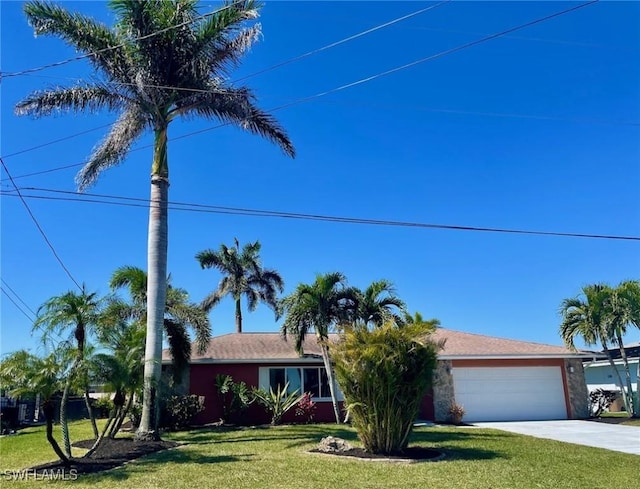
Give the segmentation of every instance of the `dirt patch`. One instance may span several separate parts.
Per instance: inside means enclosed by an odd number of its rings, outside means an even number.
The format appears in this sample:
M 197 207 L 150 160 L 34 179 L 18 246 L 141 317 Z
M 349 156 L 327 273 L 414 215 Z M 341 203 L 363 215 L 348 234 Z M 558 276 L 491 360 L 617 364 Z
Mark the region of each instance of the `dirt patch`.
M 65 467 L 63 463 L 58 461 L 36 466 L 31 468 L 36 474 L 48 474 L 59 471 L 73 471 L 77 474 L 89 474 L 111 469 L 123 465 L 127 462 L 159 451 L 179 446 L 179 444 L 171 441 L 135 441 L 129 438 L 118 438 L 114 439 L 105 439 L 90 458 L 70 458 L 70 466 Z M 85 440 L 73 444 L 74 447 L 89 449 L 93 446 L 94 440 Z
M 361 448 L 353 448 L 349 450 L 334 452 L 325 452 L 315 449 L 309 452 L 330 456 L 339 457 L 349 457 L 369 461 L 396 462 L 414 463 L 417 462 L 437 461 L 444 458 L 444 453 L 437 450 L 421 447 L 409 447 L 401 453 L 389 455 L 370 453 Z

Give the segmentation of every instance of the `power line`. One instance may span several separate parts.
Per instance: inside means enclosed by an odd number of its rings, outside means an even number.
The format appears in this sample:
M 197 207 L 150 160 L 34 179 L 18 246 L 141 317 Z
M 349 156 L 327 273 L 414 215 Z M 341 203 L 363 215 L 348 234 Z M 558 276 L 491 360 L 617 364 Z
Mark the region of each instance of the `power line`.
M 289 212 L 220 206 L 183 202 L 169 201 L 170 210 L 220 214 L 242 215 L 256 217 L 271 217 L 352 224 L 360 224 L 401 227 L 500 233 L 563 237 L 633 241 L 640 241 L 640 236 L 630 236 L 544 231 L 516 229 L 439 224 L 390 220 L 384 220 Z M 70 195 L 75 197 L 55 197 L 40 195 L 28 195 L 29 198 L 58 201 L 94 203 L 130 207 L 138 207 L 148 209 L 149 199 L 127 197 L 105 194 L 79 194 L 69 191 L 39 188 L 25 188 L 22 190 L 36 191 Z M 4 196 L 15 196 L 11 193 L 0 192 Z M 95 199 L 89 199 L 85 197 L 95 197 Z M 115 202 L 103 199 L 113 199 Z
M 287 108 L 356 86 L 399 71 L 465 49 L 507 34 L 545 21 L 593 4 L 600 0 L 592 0 L 592 1 L 572 7 L 520 25 L 447 50 L 435 54 L 412 62 L 335 88 L 330 90 L 296 100 L 276 107 L 268 111 L 273 112 Z M 182 139 L 227 126 L 232 123 L 227 122 L 211 127 L 192 132 L 170 139 L 170 141 Z M 31 173 L 26 175 L 22 175 L 16 178 L 22 178 L 60 170 L 69 168 L 82 166 L 84 163 L 78 163 L 44 171 Z M 130 153 L 151 147 L 153 145 L 146 145 L 132 149 Z
M 42 71 L 47 69 L 64 65 L 73 62 L 88 58 L 106 52 L 125 47 L 128 43 L 122 43 L 118 45 L 105 48 L 64 60 L 16 72 L 4 73 L 0 72 L 0 79 L 5 78 L 14 77 L 26 74 Z M 148 39 L 169 31 L 175 29 L 194 23 L 216 14 L 237 5 L 241 1 L 235 1 L 221 8 L 194 18 L 179 24 L 173 25 L 146 35 L 131 39 L 127 42 L 135 42 Z
M 35 316 L 37 316 L 37 313 L 31 309 L 27 303 L 14 291 L 4 279 L 5 278 L 0 278 L 1 281 L 8 290 L 14 295 L 16 299 L 22 303 L 28 311 L 32 313 Z
M 452 109 L 415 105 L 387 104 L 376 104 L 362 100 L 358 101 L 340 100 L 323 100 L 322 102 L 328 104 L 370 108 L 421 111 L 457 115 L 467 115 L 487 117 L 546 121 L 567 122 L 582 124 L 604 125 L 626 127 L 640 127 L 640 122 L 620 120 L 594 119 L 577 118 L 535 114 L 512 113 L 479 111 L 460 109 Z M 31 177 L 83 166 L 85 162 L 80 162 L 13 176 L 14 180 Z M 39 148 L 38 146 L 4 156 L 12 156 Z M 77 136 L 73 135 L 69 137 L 43 144 L 43 146 Z M 149 146 L 132 149 L 131 152 L 148 147 Z M 1 178 L 0 182 L 5 182 L 9 178 Z M 217 126 L 206 130 L 221 128 L 223 126 Z M 185 138 L 188 134 L 173 139 Z
M 274 112 L 295 106 L 309 101 L 372 81 L 397 72 L 462 50 L 502 36 L 546 21 L 577 10 L 596 3 L 600 0 L 590 0 L 592 1 L 572 7 L 499 32 L 468 43 L 463 44 L 391 69 L 358 80 L 332 89 L 309 96 L 269 109 L 268 112 Z M 170 141 L 182 139 L 207 132 L 227 126 L 231 124 L 229 121 L 212 127 L 203 129 L 172 138 Z M 136 150 L 148 148 L 153 145 L 149 145 L 136 148 Z
M 273 70 L 308 57 L 337 46 L 395 24 L 420 14 L 439 7 L 447 3 L 452 0 L 444 0 L 435 4 L 387 22 L 360 32 L 340 40 L 284 61 L 240 78 L 235 81 L 237 82 L 242 81 L 253 77 Z
M 378 25 L 308 52 L 288 59 L 235 80 L 231 82 L 233 84 L 273 70 L 321 52 L 374 32 L 438 7 L 451 1 L 452 0 L 444 0 L 438 3 Z M 72 135 L 47 142 L 3 156 L 5 158 L 11 157 L 74 138 L 81 135 L 100 129 L 111 126 L 112 123 L 83 131 Z M 191 92 L 198 93 L 222 93 L 223 91 L 200 89 L 184 87 L 175 87 L 159 85 L 146 84 L 142 84 L 142 86 L 149 88 Z M 133 86 L 139 86 L 139 84 L 131 83 L 111 82 L 107 82 L 108 85 Z
M 82 291 L 82 288 L 65 265 L 53 246 L 31 210 L 12 177 L 3 159 L 0 156 L 0 162 L 17 194 L 32 220 L 56 259 L 73 283 Z
M 32 317 L 23 310 L 5 290 L 3 286 L 1 284 L 0 286 L 0 290 L 14 305 L 32 324 L 34 322 L 34 318 Z
M 546 21 L 588 6 L 598 2 L 600 0 L 592 0 L 586 3 L 575 6 L 493 34 L 489 35 L 477 40 L 466 43 L 414 61 L 356 81 L 336 87 L 332 89 L 286 103 L 268 110 L 268 112 L 274 112 L 298 105 L 321 97 L 363 84 L 399 71 L 448 55 L 505 35 Z M 231 125 L 231 122 L 225 122 L 211 127 L 188 133 L 170 139 L 170 141 L 182 139 Z M 151 147 L 154 145 L 145 145 L 131 150 L 129 153 Z M 80 163 L 74 166 L 80 166 L 84 163 Z

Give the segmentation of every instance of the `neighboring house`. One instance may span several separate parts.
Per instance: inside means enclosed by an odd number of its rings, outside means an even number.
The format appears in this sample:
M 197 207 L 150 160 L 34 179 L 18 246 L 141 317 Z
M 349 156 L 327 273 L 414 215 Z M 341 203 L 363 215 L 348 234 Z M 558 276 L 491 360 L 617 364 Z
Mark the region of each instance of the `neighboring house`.
M 611 391 L 620 391 L 621 387 L 618 382 L 618 378 L 615 373 L 604 352 L 602 353 L 592 354 L 590 358 L 583 361 L 586 382 L 589 392 L 597 389 L 601 389 Z M 637 393 L 638 365 L 640 353 L 640 343 L 634 343 L 625 347 L 630 372 L 633 391 Z M 623 383 L 626 382 L 624 368 L 619 349 L 610 349 L 609 351 L 622 379 Z
M 445 349 L 440 353 L 432 391 L 423 400 L 419 418 L 446 422 L 450 405 L 454 401 L 464 406 L 466 412 L 465 421 L 528 420 L 588 418 L 587 392 L 582 365 L 583 354 L 572 352 L 563 347 L 524 342 L 466 333 L 439 328 L 434 335 L 436 339 L 446 339 Z M 319 347 L 311 334 L 304 346 L 305 355 L 300 357 L 295 353 L 293 340 L 284 341 L 279 333 L 236 333 L 214 337 L 203 354 L 192 353 L 189 378 L 189 393 L 205 397 L 205 409 L 196 420 L 200 423 L 216 422 L 223 416 L 215 388 L 215 377 L 219 374 L 231 375 L 235 381 L 266 389 L 288 381 L 291 386 L 306 392 L 312 392 L 317 403 L 316 421 L 333 422 L 333 413 Z M 246 414 L 246 423 L 266 423 L 269 419 L 259 406 L 253 404 Z M 284 420 L 293 421 L 293 412 Z

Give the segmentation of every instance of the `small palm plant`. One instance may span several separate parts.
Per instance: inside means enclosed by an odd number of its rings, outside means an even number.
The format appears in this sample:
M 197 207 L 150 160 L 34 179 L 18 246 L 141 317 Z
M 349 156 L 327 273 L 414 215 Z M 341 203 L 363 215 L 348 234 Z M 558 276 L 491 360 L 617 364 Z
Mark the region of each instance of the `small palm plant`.
M 255 400 L 265 408 L 272 416 L 271 425 L 278 425 L 285 413 L 295 406 L 304 398 L 304 394 L 300 395 L 297 390 L 288 393 L 289 382 L 283 386 L 279 385 L 275 392 L 271 386 L 268 392 L 262 389 L 255 389 L 253 393 Z

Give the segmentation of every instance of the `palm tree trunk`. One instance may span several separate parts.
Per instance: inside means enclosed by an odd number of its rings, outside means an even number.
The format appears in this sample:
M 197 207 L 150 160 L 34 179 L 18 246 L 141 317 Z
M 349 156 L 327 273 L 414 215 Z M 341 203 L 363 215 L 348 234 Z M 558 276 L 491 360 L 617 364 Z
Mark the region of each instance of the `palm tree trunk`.
M 341 419 L 335 390 L 335 381 L 333 371 L 330 360 L 329 351 L 327 345 L 322 342 L 321 348 L 323 360 L 326 372 L 331 396 L 334 413 L 337 425 L 341 423 Z
M 158 390 L 161 374 L 162 336 L 166 301 L 167 271 L 168 225 L 168 186 L 169 188 L 167 161 L 167 125 L 155 130 L 155 145 L 152 171 L 148 237 L 147 317 L 143 395 L 143 403 L 140 426 L 136 434 L 136 439 L 159 439 L 158 426 L 159 409 L 158 404 Z
M 68 457 L 72 457 L 71 450 L 68 423 L 67 408 L 69 395 L 72 381 L 72 377 L 74 372 L 75 362 L 71 369 L 63 390 L 63 394 L 60 403 L 60 408 L 59 419 L 60 423 L 64 449 Z
M 99 433 L 94 413 L 91 404 L 90 399 L 89 392 L 88 388 L 85 388 L 84 395 L 86 408 L 91 422 L 92 428 L 94 435 L 94 439 L 97 439 L 99 437 Z
M 235 314 L 236 332 L 238 333 L 242 333 L 242 319 L 241 306 L 241 302 L 238 298 L 235 302 Z
M 68 457 L 72 457 L 71 449 L 68 425 L 67 409 L 69 396 L 72 382 L 81 361 L 81 357 L 76 357 L 68 373 L 68 376 L 63 390 L 63 394 L 60 405 L 60 422 L 64 448 Z
M 53 404 L 51 400 L 47 400 L 42 404 L 42 408 L 46 421 L 46 437 L 53 449 L 56 454 L 65 465 L 68 466 L 70 462 L 68 457 L 63 453 L 53 435 L 53 426 L 54 408 Z
M 133 403 L 134 398 L 134 394 L 132 391 L 125 406 L 121 408 L 120 413 L 112 430 L 110 437 L 114 438 L 122 426 L 126 417 L 130 410 Z
M 633 385 L 631 379 L 630 371 L 627 357 L 623 342 L 622 336 L 620 330 L 616 330 L 616 342 L 618 345 L 621 356 L 623 363 L 624 368 L 627 391 L 631 408 L 628 412 L 629 416 L 637 415 L 638 411 L 638 403 L 634 402 L 633 395 Z
M 618 384 L 620 386 L 623 402 L 627 413 L 631 416 L 630 411 L 631 407 L 629 401 L 629 397 L 625 390 L 623 381 L 619 371 L 613 360 L 609 351 L 608 344 L 606 340 L 602 338 L 601 341 L 603 348 L 606 353 L 610 365 L 614 372 L 617 378 Z

